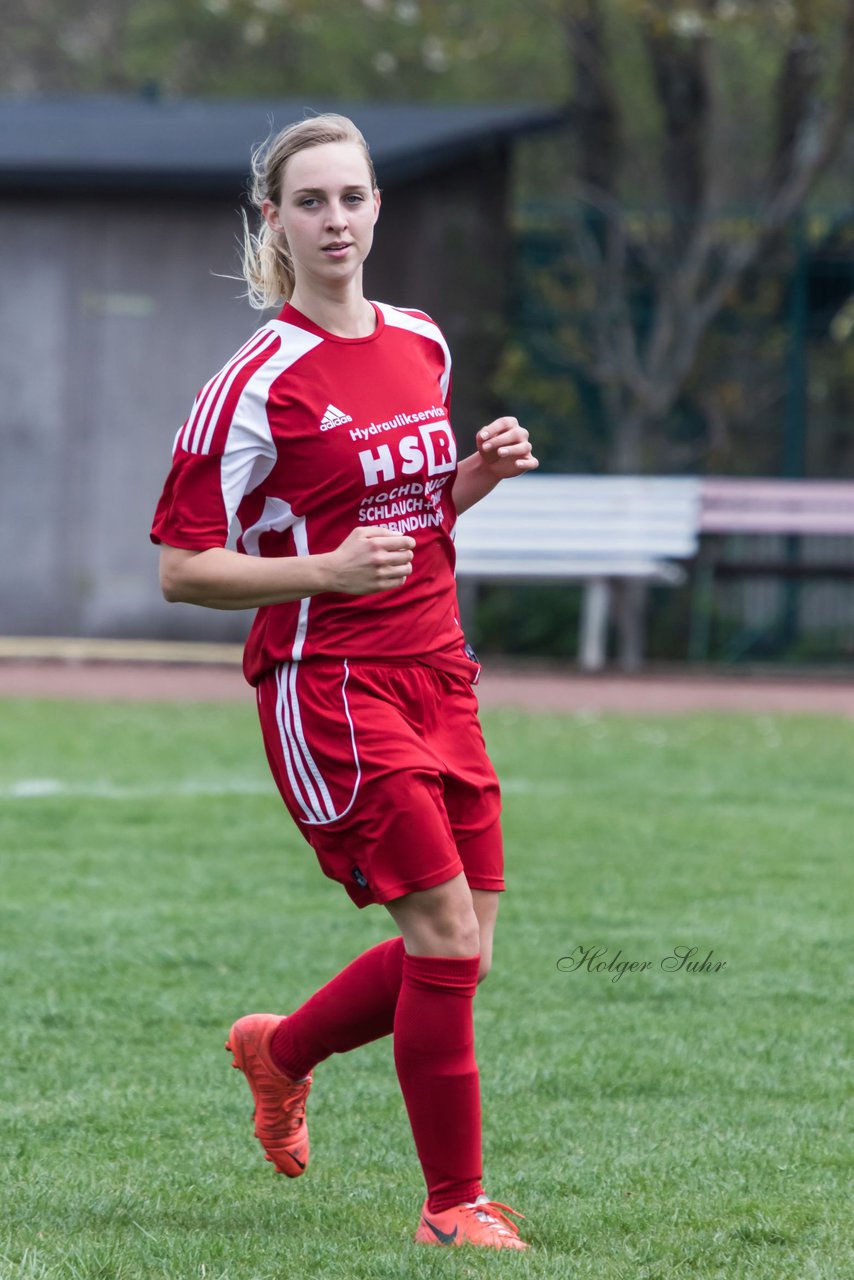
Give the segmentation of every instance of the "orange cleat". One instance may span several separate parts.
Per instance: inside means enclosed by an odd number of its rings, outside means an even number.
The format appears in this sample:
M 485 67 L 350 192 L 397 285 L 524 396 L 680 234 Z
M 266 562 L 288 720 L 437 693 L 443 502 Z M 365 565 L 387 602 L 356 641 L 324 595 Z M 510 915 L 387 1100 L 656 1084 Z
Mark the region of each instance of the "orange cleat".
M 522 1214 L 506 1205 L 489 1200 L 487 1196 L 481 1194 L 474 1203 L 466 1203 L 432 1214 L 425 1201 L 419 1226 L 414 1237 L 415 1242 L 434 1245 L 457 1246 L 467 1244 L 485 1247 L 525 1250 L 530 1246 L 520 1239 L 517 1226 L 506 1215 L 510 1213 L 523 1219 Z
M 267 1160 L 274 1164 L 278 1172 L 292 1178 L 302 1176 L 308 1164 L 310 1147 L 305 1116 L 306 1101 L 312 1082 L 311 1075 L 300 1081 L 294 1081 L 275 1066 L 270 1056 L 269 1045 L 274 1032 L 282 1020 L 281 1015 L 265 1014 L 251 1014 L 239 1019 L 232 1027 L 225 1048 L 233 1053 L 233 1067 L 244 1072 L 254 1099 L 255 1135 L 265 1150 Z

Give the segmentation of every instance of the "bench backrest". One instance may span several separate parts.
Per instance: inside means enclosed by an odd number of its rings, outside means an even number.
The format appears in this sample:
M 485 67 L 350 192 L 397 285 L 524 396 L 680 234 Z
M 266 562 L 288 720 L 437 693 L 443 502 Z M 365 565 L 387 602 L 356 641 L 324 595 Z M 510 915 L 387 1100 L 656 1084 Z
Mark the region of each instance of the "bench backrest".
M 854 535 L 854 482 L 818 481 L 709 477 L 702 481 L 700 516 L 700 533 L 711 533 Z
M 655 477 L 548 475 L 532 474 L 507 481 L 458 518 L 456 531 L 457 559 L 464 564 L 466 557 L 527 558 L 544 555 L 601 558 L 642 557 L 684 559 L 696 554 L 699 507 L 699 481 L 692 477 Z

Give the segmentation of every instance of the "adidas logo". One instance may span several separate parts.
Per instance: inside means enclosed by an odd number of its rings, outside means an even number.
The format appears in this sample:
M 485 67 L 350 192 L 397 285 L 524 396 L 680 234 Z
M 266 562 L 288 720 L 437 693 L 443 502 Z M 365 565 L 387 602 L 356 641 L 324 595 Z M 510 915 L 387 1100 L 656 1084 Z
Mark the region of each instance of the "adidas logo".
M 325 411 L 321 420 L 320 427 L 320 431 L 327 431 L 353 421 L 352 417 L 330 404 Z

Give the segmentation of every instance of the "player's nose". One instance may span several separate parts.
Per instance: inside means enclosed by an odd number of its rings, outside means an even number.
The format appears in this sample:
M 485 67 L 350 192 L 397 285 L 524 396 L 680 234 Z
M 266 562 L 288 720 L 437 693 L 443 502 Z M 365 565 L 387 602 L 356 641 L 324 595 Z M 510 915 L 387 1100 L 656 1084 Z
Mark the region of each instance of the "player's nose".
M 327 220 L 327 224 L 330 229 L 339 229 L 346 227 L 348 220 L 347 207 L 332 201 L 329 206 L 329 210 Z

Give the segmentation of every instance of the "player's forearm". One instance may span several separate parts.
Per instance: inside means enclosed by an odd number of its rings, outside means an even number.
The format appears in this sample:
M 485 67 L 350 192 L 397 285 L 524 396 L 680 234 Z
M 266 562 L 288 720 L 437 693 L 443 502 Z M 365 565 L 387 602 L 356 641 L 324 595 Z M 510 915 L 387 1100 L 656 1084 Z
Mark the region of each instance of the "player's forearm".
M 163 593 L 167 601 L 189 603 L 221 610 L 250 609 L 298 600 L 330 589 L 331 579 L 327 555 L 265 558 L 247 556 L 224 548 L 212 548 L 198 552 L 183 552 L 175 548 L 163 547 L 161 555 L 160 579 Z
M 479 454 L 475 453 L 465 458 L 459 463 L 452 491 L 453 501 L 457 514 L 461 514 L 492 491 L 499 482 L 500 477 L 489 473 L 485 467 Z

